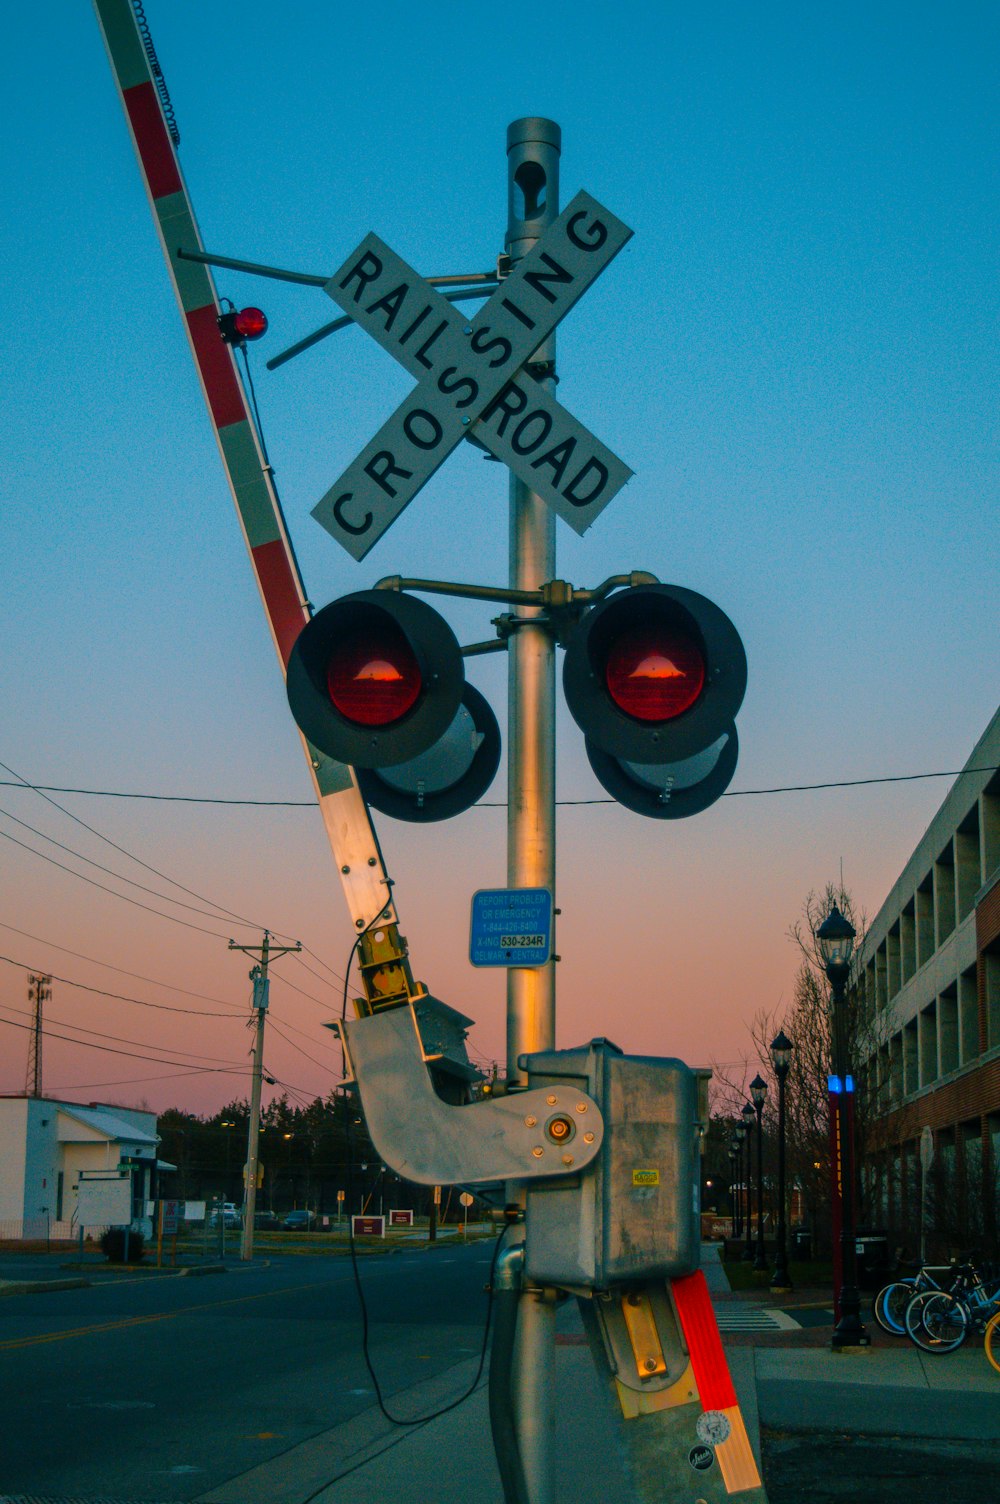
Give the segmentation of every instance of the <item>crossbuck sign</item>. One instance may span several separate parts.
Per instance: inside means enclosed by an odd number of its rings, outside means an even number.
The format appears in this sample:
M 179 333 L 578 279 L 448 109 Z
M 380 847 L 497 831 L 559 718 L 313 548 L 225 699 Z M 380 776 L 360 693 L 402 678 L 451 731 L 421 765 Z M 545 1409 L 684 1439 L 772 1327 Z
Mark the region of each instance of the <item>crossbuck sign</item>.
M 313 510 L 313 516 L 359 561 L 366 554 L 465 436 L 472 435 L 581 534 L 633 473 L 521 368 L 630 238 L 632 231 L 583 191 L 552 224 L 470 322 L 375 235 L 368 235 L 323 289 L 419 381 L 414 390 Z

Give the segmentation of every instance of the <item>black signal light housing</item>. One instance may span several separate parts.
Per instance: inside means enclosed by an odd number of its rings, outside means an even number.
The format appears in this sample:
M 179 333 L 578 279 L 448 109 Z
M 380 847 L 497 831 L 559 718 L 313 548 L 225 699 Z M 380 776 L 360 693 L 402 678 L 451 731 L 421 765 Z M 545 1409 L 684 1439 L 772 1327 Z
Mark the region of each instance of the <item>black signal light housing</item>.
M 472 684 L 465 683 L 456 717 L 435 744 L 412 760 L 390 767 L 357 769 L 358 786 L 369 805 L 394 818 L 413 823 L 426 823 L 450 818 L 464 812 L 481 798 L 494 779 L 500 762 L 501 738 L 496 716 L 485 698 Z
M 723 611 L 700 593 L 673 585 L 639 585 L 610 596 L 586 612 L 567 645 L 562 681 L 569 709 L 593 749 L 618 760 L 646 766 L 684 761 L 706 751 L 730 729 L 742 702 L 747 682 L 746 654 L 738 632 Z
M 411 761 L 432 747 L 451 726 L 460 707 L 465 680 L 462 654 L 454 633 L 441 615 L 419 599 L 395 592 L 371 590 L 344 596 L 321 609 L 303 629 L 293 647 L 287 666 L 286 690 L 293 717 L 308 741 L 328 756 L 359 769 L 388 768 Z
M 735 719 L 746 690 L 747 664 L 743 644 L 733 624 L 721 609 L 698 592 L 671 585 L 639 585 L 609 596 L 585 613 L 567 644 L 563 685 L 570 711 L 585 734 L 588 759 L 597 778 L 617 802 L 639 814 L 656 819 L 684 818 L 706 809 L 726 791 L 739 760 Z

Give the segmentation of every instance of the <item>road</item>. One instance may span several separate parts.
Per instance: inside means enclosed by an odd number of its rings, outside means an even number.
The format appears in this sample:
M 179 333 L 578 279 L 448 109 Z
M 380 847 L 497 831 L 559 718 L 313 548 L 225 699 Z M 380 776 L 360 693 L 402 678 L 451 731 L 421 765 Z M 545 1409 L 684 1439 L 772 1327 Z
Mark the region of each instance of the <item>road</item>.
M 362 1356 L 362 1323 L 349 1259 L 320 1256 L 282 1256 L 201 1278 L 123 1276 L 112 1284 L 0 1300 L 0 1412 L 3 1416 L 0 1493 L 51 1498 L 90 1496 L 182 1504 L 371 1407 L 376 1396 Z M 369 1310 L 372 1357 L 385 1398 L 400 1395 L 396 1409 L 406 1415 L 406 1388 L 476 1354 L 481 1344 L 492 1241 L 361 1259 L 360 1270 Z

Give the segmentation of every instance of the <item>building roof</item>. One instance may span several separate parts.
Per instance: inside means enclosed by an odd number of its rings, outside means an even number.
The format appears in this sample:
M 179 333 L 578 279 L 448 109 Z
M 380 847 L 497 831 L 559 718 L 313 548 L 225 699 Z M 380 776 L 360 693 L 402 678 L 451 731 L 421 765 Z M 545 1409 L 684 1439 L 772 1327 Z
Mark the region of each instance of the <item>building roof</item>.
M 59 1103 L 58 1110 L 60 1116 L 69 1118 L 92 1130 L 102 1139 L 114 1142 L 132 1142 L 138 1145 L 147 1145 L 155 1148 L 159 1138 L 133 1124 L 108 1112 Z

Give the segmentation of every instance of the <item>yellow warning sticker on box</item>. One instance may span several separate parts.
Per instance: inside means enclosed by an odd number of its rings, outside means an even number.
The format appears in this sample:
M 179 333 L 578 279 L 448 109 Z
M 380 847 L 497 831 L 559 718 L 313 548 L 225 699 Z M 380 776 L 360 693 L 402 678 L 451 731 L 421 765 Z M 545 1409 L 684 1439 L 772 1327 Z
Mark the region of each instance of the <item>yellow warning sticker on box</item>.
M 659 1171 L 656 1169 L 633 1169 L 632 1176 L 632 1183 L 636 1186 L 647 1186 L 659 1184 Z

